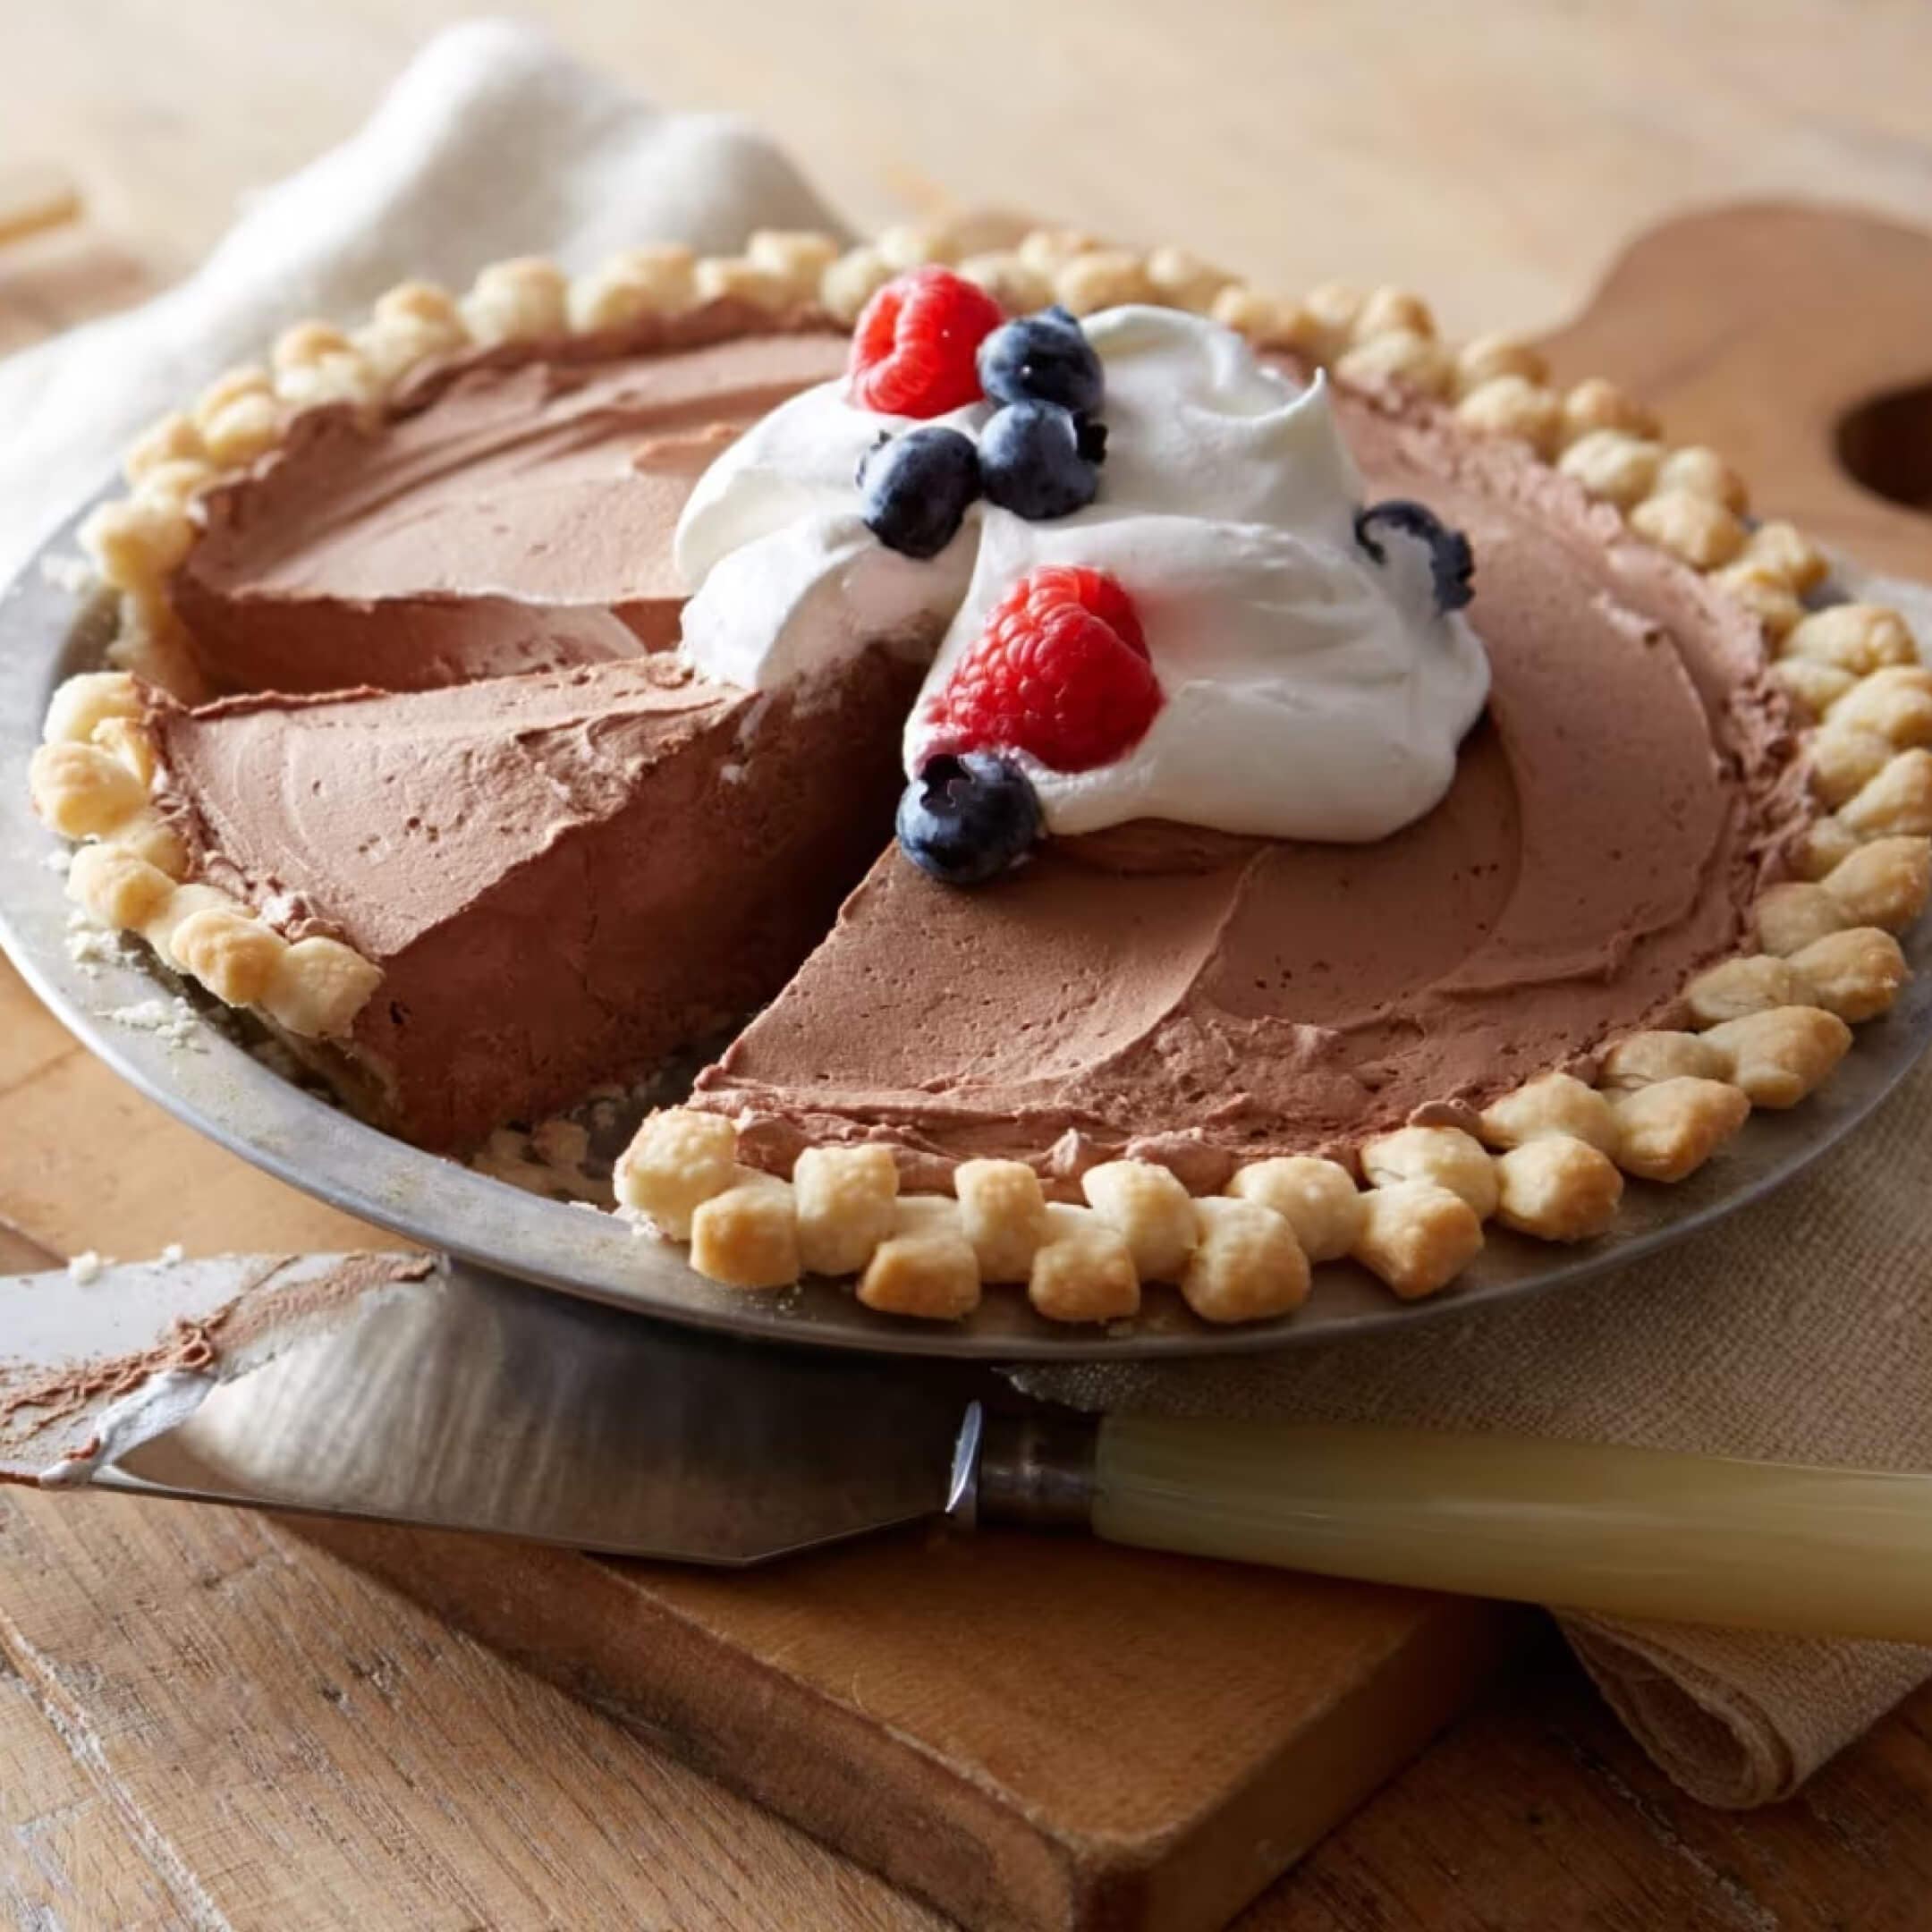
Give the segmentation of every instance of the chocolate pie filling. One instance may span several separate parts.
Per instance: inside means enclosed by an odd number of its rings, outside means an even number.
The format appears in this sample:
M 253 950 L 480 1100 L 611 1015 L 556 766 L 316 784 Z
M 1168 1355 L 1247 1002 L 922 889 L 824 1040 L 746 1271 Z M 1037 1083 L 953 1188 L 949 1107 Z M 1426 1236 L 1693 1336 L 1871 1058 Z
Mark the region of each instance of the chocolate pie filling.
M 971 893 L 937 886 L 887 848 L 830 926 L 834 906 L 886 842 L 911 668 L 871 653 L 836 683 L 773 699 L 699 682 L 652 652 L 674 641 L 679 602 L 669 544 L 683 495 L 717 447 L 780 399 L 843 366 L 843 339 L 828 334 L 720 335 L 708 312 L 627 343 L 476 357 L 418 385 L 374 430 L 322 411 L 250 478 L 219 492 L 173 593 L 208 674 L 240 697 L 192 712 L 156 705 L 169 800 L 202 872 L 284 927 L 343 936 L 386 971 L 345 1051 L 361 1104 L 410 1139 L 456 1147 L 624 1072 L 777 994 L 699 1083 L 699 1103 L 740 1118 L 748 1157 L 783 1169 L 811 1140 L 886 1137 L 919 1180 L 970 1154 L 1019 1154 L 1060 1177 L 1120 1150 L 1165 1159 L 1199 1186 L 1260 1152 L 1338 1148 L 1429 1106 L 1479 1102 L 1546 1067 L 1582 1063 L 1609 1034 L 1666 1016 L 1687 978 L 1732 948 L 1803 808 L 1782 701 L 1767 685 L 1756 623 L 1516 445 L 1471 440 L 1433 405 L 1340 395 L 1341 419 L 1375 496 L 1419 497 L 1470 535 L 1478 560 L 1473 621 L 1493 659 L 1493 699 L 1443 806 L 1396 836 L 1363 847 L 1243 841 L 1148 823 L 1052 845 L 1017 876 Z

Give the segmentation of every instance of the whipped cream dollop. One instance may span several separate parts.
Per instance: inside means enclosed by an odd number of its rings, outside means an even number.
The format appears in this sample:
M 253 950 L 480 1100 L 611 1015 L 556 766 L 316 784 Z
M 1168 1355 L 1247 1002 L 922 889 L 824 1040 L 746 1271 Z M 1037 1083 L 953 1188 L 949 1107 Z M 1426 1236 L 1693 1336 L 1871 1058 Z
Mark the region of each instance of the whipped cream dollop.
M 882 436 L 924 426 L 911 419 L 879 414 L 850 404 L 843 379 L 804 390 L 767 414 L 708 466 L 688 497 L 674 538 L 674 567 L 694 592 L 682 614 L 681 653 L 703 676 L 747 689 L 768 690 L 836 668 L 865 647 L 883 642 L 928 657 L 968 589 L 977 547 L 979 506 L 950 544 L 930 560 L 911 559 L 881 544 L 861 521 L 856 477 L 860 461 Z M 983 402 L 930 419 L 971 435 L 993 411 Z
M 682 652 L 705 676 L 760 690 L 826 671 L 879 640 L 937 653 L 906 728 L 906 769 L 915 774 L 928 750 L 926 709 L 1012 585 L 1040 564 L 1077 564 L 1110 572 L 1133 597 L 1164 701 L 1148 732 L 1119 758 L 1085 772 L 1059 773 L 1021 755 L 1049 832 L 1072 835 L 1152 817 L 1242 835 L 1361 842 L 1384 837 L 1431 810 L 1453 783 L 1458 745 L 1487 699 L 1488 665 L 1479 640 L 1462 615 L 1437 609 L 1425 543 L 1399 531 L 1378 531 L 1379 563 L 1355 538 L 1362 482 L 1335 422 L 1324 378 L 1301 389 L 1258 359 L 1243 337 L 1191 313 L 1134 306 L 1103 312 L 1083 323 L 1105 373 L 1107 449 L 1097 500 L 1067 518 L 1035 522 L 980 503 L 936 558 L 915 562 L 885 548 L 860 523 L 854 475 L 867 449 L 912 424 L 852 407 L 839 382 L 808 390 L 773 411 L 712 463 L 691 497 L 677 531 L 675 563 L 695 592 L 685 611 Z M 982 402 L 936 420 L 973 435 L 993 409 Z

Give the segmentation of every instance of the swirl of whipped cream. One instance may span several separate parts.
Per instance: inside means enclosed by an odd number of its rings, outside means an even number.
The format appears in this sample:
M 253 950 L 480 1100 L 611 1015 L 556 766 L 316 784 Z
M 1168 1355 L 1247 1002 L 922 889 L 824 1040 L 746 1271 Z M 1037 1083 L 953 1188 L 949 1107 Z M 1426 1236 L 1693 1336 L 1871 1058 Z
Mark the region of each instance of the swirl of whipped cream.
M 885 642 L 928 657 L 971 579 L 978 535 L 977 509 L 945 548 L 931 560 L 912 560 L 880 544 L 860 520 L 856 473 L 862 457 L 883 436 L 921 426 L 911 419 L 877 414 L 849 404 L 842 380 L 803 391 L 766 416 L 708 466 L 687 501 L 674 538 L 674 565 L 694 593 L 682 615 L 681 652 L 705 677 L 748 689 L 767 690 L 835 669 L 868 645 Z M 983 402 L 932 420 L 973 435 L 992 410 Z
M 939 557 L 918 564 L 885 549 L 859 523 L 853 471 L 878 433 L 907 426 L 851 407 L 837 383 L 804 393 L 768 416 L 708 470 L 680 522 L 675 559 L 697 590 L 685 614 L 683 652 L 707 675 L 759 689 L 825 670 L 880 638 L 916 647 L 945 631 L 906 731 L 907 771 L 915 773 L 928 749 L 927 708 L 1013 583 L 1041 564 L 1075 564 L 1111 572 L 1134 599 L 1165 702 L 1146 735 L 1119 759 L 1088 772 L 1058 773 L 1022 757 L 1050 833 L 1079 834 L 1147 817 L 1275 838 L 1362 842 L 1385 836 L 1431 810 L 1453 783 L 1458 744 L 1487 701 L 1489 669 L 1479 640 L 1462 617 L 1436 609 L 1424 545 L 1391 533 L 1379 564 L 1354 540 L 1361 481 L 1335 424 L 1324 380 L 1298 390 L 1232 332 L 1186 312 L 1129 306 L 1085 320 L 1105 372 L 1108 451 L 1096 502 L 1068 518 L 1037 523 L 979 504 Z M 991 411 L 983 403 L 940 419 L 971 434 Z

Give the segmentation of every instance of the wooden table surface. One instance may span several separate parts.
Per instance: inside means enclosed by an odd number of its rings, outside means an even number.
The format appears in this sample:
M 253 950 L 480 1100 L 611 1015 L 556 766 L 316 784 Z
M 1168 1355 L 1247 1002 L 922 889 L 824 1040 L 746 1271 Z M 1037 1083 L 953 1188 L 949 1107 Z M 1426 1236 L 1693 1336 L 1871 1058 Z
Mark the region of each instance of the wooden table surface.
M 1921 5 L 1761 0 L 1748 6 L 1264 6 L 1249 0 L 925 0 L 925 4 L 540 0 L 521 9 L 668 104 L 738 109 L 784 140 L 860 227 L 961 200 L 1025 207 L 1132 240 L 1175 239 L 1284 289 L 1336 275 L 1421 286 L 1452 330 L 1550 325 L 1578 303 L 1622 238 L 1682 205 L 1771 192 L 1828 197 L 1932 221 L 1932 12 Z M 263 1520 L 234 1513 L 14 1495 L 0 1500 L 0 1915 L 36 1932 L 95 1928 L 926 1927 L 937 1921 L 876 1879 Z M 1553 1928 L 1922 1926 L 1932 1851 L 1918 1826 L 1932 1797 L 1932 1694 L 1915 1699 L 1787 1806 L 1741 1819 L 1700 1810 L 1653 1772 L 1553 1644 L 1251 1910 L 1250 1932 Z M 130 0 L 0 8 L 0 172 L 55 163 L 84 188 L 89 226 L 0 255 L 0 349 L 125 301 L 189 266 L 224 227 L 237 195 L 343 134 L 454 0 L 180 0 L 165 9 Z M 354 1242 L 356 1230 L 180 1130 L 79 1050 L 0 968 L 0 1267 L 28 1265 L 6 1224 L 49 1248 L 141 1255 L 177 1239 L 194 1249 Z

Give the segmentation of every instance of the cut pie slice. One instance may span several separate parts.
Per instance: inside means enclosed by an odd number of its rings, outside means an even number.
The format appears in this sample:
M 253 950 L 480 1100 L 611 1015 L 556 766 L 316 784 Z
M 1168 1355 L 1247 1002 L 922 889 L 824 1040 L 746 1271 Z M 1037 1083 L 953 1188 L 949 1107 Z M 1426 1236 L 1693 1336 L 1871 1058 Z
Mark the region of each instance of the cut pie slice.
M 665 656 L 405 693 L 240 697 L 193 710 L 157 699 L 144 719 L 157 768 L 156 809 L 191 857 L 194 879 L 261 913 L 292 942 L 319 936 L 345 945 L 380 973 L 380 987 L 338 1039 L 302 1044 L 367 1114 L 407 1139 L 438 1149 L 472 1147 L 507 1117 L 538 1120 L 615 1072 L 637 1071 L 733 1022 L 780 989 L 888 833 L 899 781 L 892 745 L 917 675 L 902 662 L 877 653 L 809 707 L 705 684 Z

